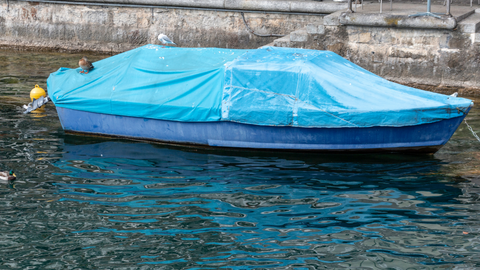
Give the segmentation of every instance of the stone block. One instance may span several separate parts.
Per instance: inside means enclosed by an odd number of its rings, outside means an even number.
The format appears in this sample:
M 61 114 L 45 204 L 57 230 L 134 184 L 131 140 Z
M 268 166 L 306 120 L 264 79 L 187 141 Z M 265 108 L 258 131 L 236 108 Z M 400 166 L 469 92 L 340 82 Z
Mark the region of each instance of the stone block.
M 318 30 L 317 34 L 321 34 L 321 35 L 325 34 L 325 26 L 323 25 L 318 25 Z
M 342 13 L 344 13 L 343 11 L 339 11 L 331 14 L 324 17 L 324 25 L 327 26 L 337 26 L 341 25 L 339 18 Z
M 317 30 L 317 26 L 313 24 L 307 24 L 306 29 L 309 34 L 316 34 Z
M 290 34 L 290 41 L 297 42 L 306 42 L 308 39 L 309 34 L 308 33 L 306 30 L 298 30 L 291 33 Z
M 325 30 L 325 27 L 322 25 L 311 24 L 307 24 L 306 29 L 307 33 L 310 34 L 324 34 Z
M 358 42 L 362 43 L 366 43 L 370 42 L 371 38 L 371 33 L 369 32 L 364 32 L 366 33 L 361 33 L 359 34 L 359 38 Z
M 274 40 L 274 42 L 273 42 L 275 47 L 290 47 L 290 37 L 288 36 L 287 36 Z

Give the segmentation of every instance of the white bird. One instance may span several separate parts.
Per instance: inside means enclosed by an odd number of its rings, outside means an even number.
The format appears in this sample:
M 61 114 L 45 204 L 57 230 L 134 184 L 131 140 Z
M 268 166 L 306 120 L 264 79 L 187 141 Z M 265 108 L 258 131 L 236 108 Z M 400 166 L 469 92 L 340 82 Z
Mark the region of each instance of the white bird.
M 166 44 L 172 44 L 176 45 L 173 41 L 164 34 L 159 34 L 158 39 L 161 43 Z

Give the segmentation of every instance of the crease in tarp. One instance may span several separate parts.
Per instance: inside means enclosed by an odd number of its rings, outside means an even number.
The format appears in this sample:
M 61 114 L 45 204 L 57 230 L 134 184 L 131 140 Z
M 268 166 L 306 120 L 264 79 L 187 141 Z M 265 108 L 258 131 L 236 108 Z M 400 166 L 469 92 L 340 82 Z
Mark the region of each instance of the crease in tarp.
M 105 114 L 187 122 L 229 121 L 253 125 L 340 128 L 383 126 L 406 126 L 430 123 L 463 115 L 472 102 L 468 100 L 420 90 L 390 82 L 348 61 L 332 52 L 289 48 L 263 47 L 259 49 L 245 50 L 210 48 L 176 48 L 153 45 L 148 45 L 95 62 L 95 68 L 87 74 L 79 74 L 80 68 L 74 69 L 61 68 L 47 79 L 48 92 L 56 106 L 72 109 Z

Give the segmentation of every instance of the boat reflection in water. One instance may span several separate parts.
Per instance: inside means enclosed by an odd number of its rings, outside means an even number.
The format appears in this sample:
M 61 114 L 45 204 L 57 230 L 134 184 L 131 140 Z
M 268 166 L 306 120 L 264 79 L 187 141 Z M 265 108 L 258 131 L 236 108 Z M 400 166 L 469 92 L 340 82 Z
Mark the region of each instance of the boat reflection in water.
M 471 249 L 475 244 L 471 235 L 466 234 L 468 214 L 457 199 L 463 194 L 454 184 L 454 179 L 437 173 L 441 163 L 432 157 L 391 155 L 302 155 L 260 152 L 224 152 L 184 148 L 174 148 L 142 143 L 97 140 L 86 144 L 83 138 L 80 144 L 66 141 L 63 158 L 54 164 L 62 171 L 64 183 L 57 183 L 62 203 L 71 204 L 71 216 L 85 222 L 73 235 L 84 239 L 86 245 L 99 254 L 107 250 L 118 259 L 111 262 L 113 267 L 127 260 L 131 263 L 167 265 L 175 269 L 192 268 L 241 268 L 328 267 L 410 267 L 430 265 L 452 265 L 469 263 L 477 254 Z M 133 249 L 137 256 L 130 256 Z

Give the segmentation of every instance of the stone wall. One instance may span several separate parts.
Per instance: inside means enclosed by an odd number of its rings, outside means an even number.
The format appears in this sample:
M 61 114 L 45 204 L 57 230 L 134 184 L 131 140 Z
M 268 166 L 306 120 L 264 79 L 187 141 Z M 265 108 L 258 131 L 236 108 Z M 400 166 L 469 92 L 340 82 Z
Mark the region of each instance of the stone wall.
M 462 94 L 478 96 L 480 92 L 480 44 L 472 42 L 471 34 L 465 33 L 455 30 L 427 29 L 414 29 L 387 27 L 377 27 L 347 26 L 341 25 L 331 26 L 325 25 L 322 33 L 309 35 L 307 40 L 303 42 L 290 42 L 289 46 L 334 51 L 347 59 L 376 74 L 390 80 L 404 84 L 435 91 L 448 93 L 458 91 Z
M 349 59 L 377 74 L 389 79 L 406 84 L 416 84 L 420 83 L 441 88 L 457 87 L 464 88 L 480 88 L 480 74 L 479 70 L 480 46 L 471 42 L 470 36 L 456 31 L 399 29 L 383 28 L 368 29 L 360 27 L 346 27 L 349 34 L 349 45 L 346 54 Z M 367 60 L 364 55 L 368 55 L 372 58 Z
M 181 47 L 191 47 L 257 48 L 267 44 L 274 44 L 275 37 L 261 37 L 254 35 L 248 31 L 239 11 L 145 7 L 130 7 L 83 5 L 66 5 L 62 4 L 0 0 L 0 47 L 19 49 L 68 51 L 92 51 L 112 53 L 122 52 L 149 43 L 158 44 L 156 38 L 159 33 L 165 33 Z M 390 80 L 431 90 L 451 92 L 458 91 L 465 94 L 476 95 L 480 94 L 480 73 L 479 69 L 480 51 L 480 43 L 472 38 L 479 33 L 468 34 L 458 30 L 385 27 L 346 25 L 339 24 L 340 11 L 327 16 L 298 14 L 245 12 L 245 18 L 251 29 L 260 34 L 281 34 L 288 35 L 281 40 L 287 40 L 286 46 L 312 49 L 331 50 L 374 73 Z
M 149 8 L 82 5 L 72 5 L 32 2 L 10 1 L 0 0 L 0 46 L 16 48 L 31 48 L 37 50 L 91 51 L 108 52 L 121 52 L 149 43 L 159 43 L 156 39 L 159 33 L 165 33 L 180 46 L 186 47 L 256 48 L 273 41 L 276 37 L 260 37 L 248 32 L 240 12 L 173 8 Z M 295 14 L 265 13 L 250 13 L 245 13 L 245 18 L 251 29 L 259 34 L 287 34 L 296 29 L 304 27 L 309 22 L 322 21 L 322 16 Z

